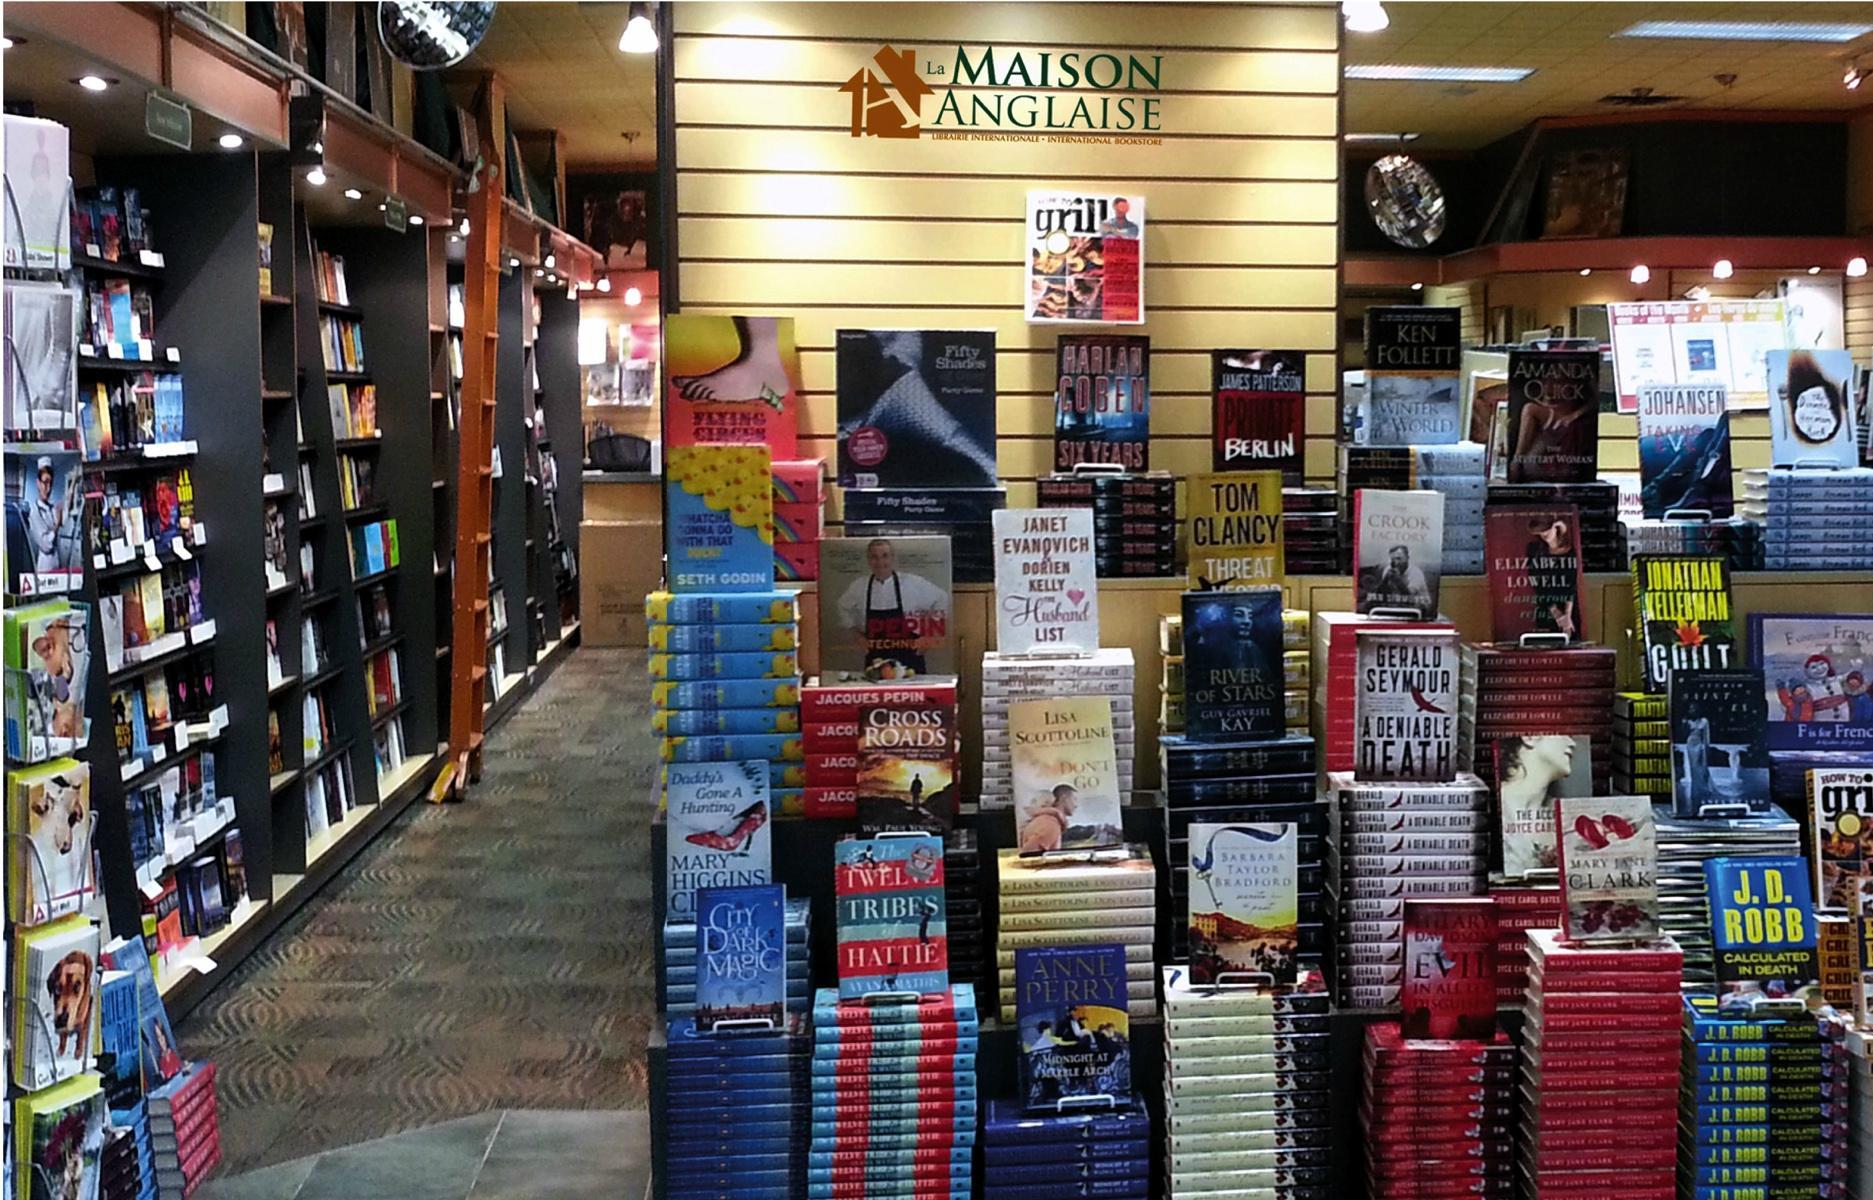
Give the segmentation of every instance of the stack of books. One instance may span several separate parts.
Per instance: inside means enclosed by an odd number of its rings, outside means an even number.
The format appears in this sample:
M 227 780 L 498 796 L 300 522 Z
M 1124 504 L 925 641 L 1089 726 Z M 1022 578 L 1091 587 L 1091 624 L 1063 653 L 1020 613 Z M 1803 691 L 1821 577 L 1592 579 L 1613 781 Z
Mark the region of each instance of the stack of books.
M 960 827 L 949 830 L 944 836 L 944 878 L 948 949 L 948 971 L 953 982 L 970 985 L 976 990 L 978 1006 L 986 1006 L 988 979 L 988 947 L 982 899 L 984 888 L 980 849 L 975 830 Z
M 694 918 L 669 918 L 663 928 L 664 968 L 662 1009 L 673 1019 L 693 1017 L 695 1011 L 697 972 L 697 926 Z M 785 970 L 787 1011 L 805 1013 L 810 999 L 809 963 L 810 897 L 799 896 L 787 898 L 785 909 L 786 955 Z
M 100 1154 L 101 1187 L 99 1193 L 102 1200 L 138 1200 L 145 1196 L 153 1197 L 157 1195 L 153 1177 L 149 1179 L 147 1189 L 140 1168 L 136 1134 L 129 1128 L 114 1125 L 106 1130 L 105 1141 Z
M 1176 477 L 1166 471 L 1096 475 L 1054 474 L 1037 478 L 1037 508 L 1090 508 L 1094 516 L 1095 564 L 1098 577 L 1168 577 L 1177 574 Z
M 1505 1033 L 1490 1039 L 1417 1040 L 1402 1037 L 1398 1023 L 1378 1022 L 1367 1026 L 1363 1053 L 1364 1084 L 1359 1107 L 1366 1134 L 1367 1196 L 1374 1200 L 1443 1194 L 1506 1199 L 1514 1195 L 1514 1110 L 1515 1048 Z
M 1848 1122 L 1849 1130 L 1849 1164 L 1848 1195 L 1858 1199 L 1873 1195 L 1873 1045 L 1869 1044 L 1869 1032 L 1856 1027 L 1848 1033 L 1845 1040 L 1849 1053 L 1850 1099 L 1848 1105 L 1833 1104 L 1824 1108 L 1823 1115 Z
M 1496 907 L 1498 931 L 1496 954 L 1497 1001 L 1499 1007 L 1521 1009 L 1525 1002 L 1529 968 L 1525 933 L 1530 929 L 1558 929 L 1563 922 L 1564 906 L 1558 885 L 1524 882 L 1503 883 L 1492 881 L 1489 894 Z
M 1848 1024 L 1842 1016 L 1801 1012 L 1774 1016 L 1719 1012 L 1715 996 L 1691 996 L 1684 999 L 1685 1127 L 1681 1144 L 1680 1177 L 1690 1188 L 1726 1193 L 1740 1180 L 1765 1185 L 1762 1195 L 1799 1190 L 1819 1196 L 1866 1195 L 1861 1189 L 1849 1192 L 1851 1128 L 1845 1113 L 1852 1091 L 1853 1061 L 1846 1041 Z M 1735 1103 L 1739 1094 L 1764 1097 L 1759 1103 Z
M 1079 657 L 1006 657 L 995 651 L 982 655 L 982 775 L 980 802 L 983 809 L 1008 808 L 1013 800 L 1012 758 L 1008 727 L 1008 708 L 1013 701 L 1099 695 L 1110 699 L 1120 792 L 1128 793 L 1133 789 L 1136 746 L 1134 711 L 1134 659 L 1129 647 L 1103 648 L 1091 655 Z
M 1620 572 L 1626 570 L 1627 561 L 1622 528 L 1618 516 L 1618 486 L 1617 482 L 1599 481 L 1587 483 L 1504 483 L 1491 481 L 1486 503 L 1550 507 L 1572 505 L 1577 508 L 1580 524 L 1579 537 L 1583 569 L 1588 572 Z
M 1492 499 L 1485 474 L 1485 448 L 1481 443 L 1459 442 L 1451 444 L 1400 446 L 1342 446 L 1339 451 L 1338 478 L 1344 520 L 1351 529 L 1353 494 L 1357 488 L 1391 491 L 1425 490 L 1438 492 L 1444 497 L 1441 574 L 1483 574 L 1484 521 L 1483 514 L 1486 499 Z
M 1283 487 L 1282 535 L 1285 574 L 1294 575 L 1336 575 L 1342 573 L 1339 498 L 1335 489 L 1320 487 Z
M 886 684 L 823 684 L 816 677 L 801 689 L 800 709 L 804 759 L 804 791 L 802 811 L 808 818 L 850 818 L 858 816 L 857 792 L 862 726 L 866 710 L 885 708 L 914 708 L 947 712 L 947 729 L 956 729 L 957 684 L 953 676 L 932 678 Z
M 1148 1200 L 1152 1125 L 1149 1111 L 1133 1096 L 1111 1108 L 1031 1114 L 1016 1100 L 989 1101 L 982 1131 L 985 1200 L 1021 1200 L 1044 1195 L 1094 1195 L 1120 1200 Z
M 1350 772 L 1355 767 L 1354 708 L 1358 682 L 1357 637 L 1359 629 L 1382 629 L 1389 632 L 1425 629 L 1456 631 L 1455 624 L 1446 620 L 1423 622 L 1398 621 L 1345 612 L 1316 612 L 1313 617 L 1312 690 L 1311 720 L 1325 770 Z
M 818 543 L 824 532 L 825 464 L 819 459 L 775 461 L 771 463 L 774 537 L 775 578 L 779 581 L 817 580 L 818 576 Z
M 928 994 L 911 1003 L 839 1001 L 836 989 L 822 989 L 816 995 L 813 1015 L 812 1124 L 807 1156 L 807 1196 L 867 1200 L 912 1196 L 967 1197 L 971 1194 L 973 1145 L 978 1115 L 976 1075 L 978 1020 L 973 987 L 956 983 L 945 993 Z
M 1613 697 L 1612 766 L 1611 790 L 1616 794 L 1641 795 L 1669 801 L 1672 791 L 1672 761 L 1667 700 L 1665 696 L 1640 692 L 1620 692 Z
M 1655 555 L 1674 554 L 1716 555 L 1729 557 L 1732 570 L 1762 570 L 1763 546 L 1761 526 L 1744 518 L 1733 517 L 1721 520 L 1642 519 L 1624 521 L 1628 555 L 1649 554 Z
M 1679 984 L 1684 954 L 1670 936 L 1632 946 L 1569 944 L 1554 930 L 1527 933 L 1530 970 L 1519 1084 L 1521 1104 L 1520 1168 L 1521 1194 L 1539 1200 L 1593 1196 L 1638 1200 L 1670 1200 L 1677 1195 L 1675 1162 L 1680 1109 Z
M 874 488 L 848 487 L 843 490 L 844 536 L 849 539 L 893 538 L 927 536 L 949 537 L 952 557 L 952 580 L 956 583 L 992 583 L 994 578 L 992 512 L 1006 507 L 1006 488 L 1001 486 L 960 488 Z
M 1873 566 L 1873 467 L 1824 470 L 1785 468 L 1745 470 L 1744 493 L 1738 504 L 1738 514 L 1763 526 L 1763 569 L 1783 571 L 1818 570 L 1863 570 Z
M 1655 804 L 1653 809 L 1657 838 L 1657 883 L 1660 927 L 1673 937 L 1682 955 L 1685 987 L 1708 988 L 1716 981 L 1704 861 L 1715 857 L 1744 858 L 1800 856 L 1800 823 L 1779 814 L 1755 817 L 1687 819 L 1673 816 L 1668 805 Z
M 1149 847 L 1129 844 L 1070 856 L 1023 856 L 1013 849 L 1000 850 L 997 861 L 999 907 L 997 931 L 998 995 L 1002 1022 L 1015 1021 L 1015 951 L 1022 948 L 1111 945 L 1125 948 L 1128 1010 L 1136 1018 L 1156 1016 L 1154 952 L 1158 877 Z
M 1159 728 L 1161 734 L 1181 734 L 1185 728 L 1182 621 L 1182 614 L 1164 614 L 1159 617 L 1159 642 L 1161 662 Z
M 797 660 L 798 626 L 795 596 L 789 591 L 732 593 L 650 593 L 646 598 L 654 731 L 660 736 L 662 762 L 735 762 L 756 759 L 769 761 L 772 812 L 796 816 L 803 811 L 805 777 L 799 711 L 801 683 Z
M 1177 1200 L 1223 1192 L 1232 1195 L 1326 1196 L 1332 1174 L 1330 1073 L 1327 1066 L 1328 998 L 1315 977 L 1302 989 L 1193 985 L 1187 967 L 1164 968 L 1165 1105 L 1169 1137 L 1167 1195 Z
M 203 1061 L 188 1063 L 177 1075 L 149 1093 L 148 1103 L 158 1196 L 163 1200 L 180 1200 L 192 1194 L 221 1158 L 214 1063 Z
M 804 1016 L 791 1016 L 782 1030 L 714 1034 L 696 1030 L 691 1021 L 679 1018 L 670 1020 L 665 1083 L 666 1142 L 663 1164 L 668 1200 L 696 1200 L 728 1194 L 801 1195 L 806 1163 L 802 1136 L 811 1059 Z
M 1408 899 L 1448 899 L 1485 895 L 1488 891 L 1488 834 L 1486 817 L 1491 791 L 1475 774 L 1462 773 L 1452 782 L 1366 782 L 1337 771 L 1327 776 L 1334 822 L 1329 844 L 1329 871 L 1338 918 L 1335 983 L 1339 1005 L 1366 1010 L 1398 1004 L 1405 971 L 1404 908 Z
M 1312 691 L 1308 630 L 1309 613 L 1303 609 L 1286 609 L 1282 612 L 1285 719 L 1287 730 L 1296 733 L 1307 733 Z M 1162 733 L 1183 733 L 1185 688 L 1181 613 L 1160 615 L 1159 641 L 1161 664 L 1159 727 Z
M 1474 651 L 1476 662 L 1474 770 L 1493 789 L 1497 783 L 1497 759 L 1504 739 L 1563 733 L 1590 740 L 1593 794 L 1607 794 L 1612 774 L 1613 705 L 1616 686 L 1616 654 L 1610 646 L 1572 645 L 1554 649 L 1528 650 L 1497 646 L 1477 646 Z

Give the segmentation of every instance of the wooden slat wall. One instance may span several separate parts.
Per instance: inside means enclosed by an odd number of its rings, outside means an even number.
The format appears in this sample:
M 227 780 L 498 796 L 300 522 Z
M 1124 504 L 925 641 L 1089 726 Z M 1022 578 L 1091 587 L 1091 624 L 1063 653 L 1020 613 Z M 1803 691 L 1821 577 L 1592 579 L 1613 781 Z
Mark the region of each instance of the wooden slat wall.
M 1864 276 L 1857 279 L 1847 279 L 1845 285 L 1845 345 L 1857 362 L 1864 363 L 1873 358 L 1873 276 Z
M 1460 284 L 1428 286 L 1424 291 L 1423 302 L 1426 306 L 1453 307 L 1460 309 L 1460 331 L 1464 345 L 1479 345 L 1485 338 L 1485 288 L 1479 280 Z
M 1058 333 L 1101 328 L 1028 326 L 1022 315 L 1025 195 L 1032 188 L 1136 189 L 1147 197 L 1146 325 L 1111 329 L 1152 337 L 1152 466 L 1185 475 L 1210 468 L 1209 351 L 1222 346 L 1307 350 L 1308 476 L 1330 482 L 1337 369 L 1339 20 L 1337 5 L 1102 4 L 1071 9 L 1047 4 L 723 4 L 677 5 L 674 48 L 679 294 L 683 311 L 794 316 L 803 373 L 802 451 L 835 457 L 834 331 L 842 327 L 995 328 L 998 339 L 998 461 L 1013 507 L 1034 503 L 1033 479 L 1050 468 L 1053 360 Z M 937 99 L 924 101 L 925 136 L 918 139 L 851 138 L 848 97 L 835 90 L 885 43 L 949 64 L 957 48 L 1097 49 L 1162 54 L 1160 145 L 971 142 L 930 138 Z

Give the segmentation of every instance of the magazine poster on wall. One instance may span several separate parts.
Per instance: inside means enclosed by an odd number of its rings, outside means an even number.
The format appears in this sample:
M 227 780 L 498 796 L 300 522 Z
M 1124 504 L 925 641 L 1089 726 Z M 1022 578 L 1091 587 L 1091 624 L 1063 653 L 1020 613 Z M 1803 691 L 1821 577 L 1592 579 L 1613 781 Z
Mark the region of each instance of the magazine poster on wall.
M 1045 190 L 1027 193 L 1027 255 L 1026 320 L 1033 324 L 1143 324 L 1145 317 L 1143 290 L 1145 205 L 1144 196 Z

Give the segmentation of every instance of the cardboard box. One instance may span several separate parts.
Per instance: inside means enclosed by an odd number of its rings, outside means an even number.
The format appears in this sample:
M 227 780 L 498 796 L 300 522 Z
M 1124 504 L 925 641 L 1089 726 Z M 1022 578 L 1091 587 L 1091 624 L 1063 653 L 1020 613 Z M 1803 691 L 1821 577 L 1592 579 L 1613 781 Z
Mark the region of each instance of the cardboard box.
M 580 527 L 581 633 L 583 645 L 644 647 L 648 641 L 643 597 L 660 587 L 662 564 L 662 531 L 659 519 L 618 521 L 586 519 Z
M 585 520 L 597 522 L 630 522 L 646 520 L 660 521 L 662 516 L 662 480 L 652 477 L 628 479 L 595 479 L 588 476 L 583 482 L 583 515 Z

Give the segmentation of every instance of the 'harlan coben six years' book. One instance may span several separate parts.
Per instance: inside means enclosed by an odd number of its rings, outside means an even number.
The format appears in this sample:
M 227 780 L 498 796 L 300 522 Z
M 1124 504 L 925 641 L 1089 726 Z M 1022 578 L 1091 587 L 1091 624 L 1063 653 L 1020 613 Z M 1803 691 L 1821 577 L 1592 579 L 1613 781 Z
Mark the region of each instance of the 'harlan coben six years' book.
M 699 1029 L 710 1029 L 722 1022 L 767 1021 L 778 1029 L 784 1014 L 786 984 L 785 895 L 780 885 L 701 889 L 696 896 L 697 941 L 695 1022 Z
M 1278 471 L 1266 470 L 1192 476 L 1188 485 L 1188 571 L 1190 588 L 1200 590 L 1242 586 L 1278 585 L 1284 576 L 1282 477 Z
M 1597 473 L 1599 351 L 1569 350 L 1509 351 L 1509 374 L 1507 482 L 1570 483 L 1596 481 Z
M 1807 771 L 1808 814 L 1814 871 L 1814 900 L 1819 907 L 1852 910 L 1857 906 L 1857 878 L 1873 874 L 1873 766 L 1854 767 L 1812 768 Z
M 1674 816 L 1693 818 L 1717 814 L 1709 809 L 1744 810 L 1751 814 L 1771 812 L 1768 750 L 1765 735 L 1767 713 L 1761 671 L 1747 668 L 1716 669 L 1686 668 L 1672 671 L 1667 686 L 1673 766 L 1672 791 Z
M 1585 585 L 1578 510 L 1574 505 L 1554 506 L 1489 506 L 1485 511 L 1485 553 L 1493 640 L 1516 643 L 1524 634 L 1562 635 L 1569 643 L 1583 640 Z
M 1284 482 L 1297 487 L 1302 481 L 1305 422 L 1305 355 L 1299 351 L 1251 350 L 1232 349 L 1212 351 L 1212 404 L 1213 469 L 1218 472 L 1265 469 L 1280 470 Z
M 1298 842 L 1296 825 L 1259 823 L 1227 824 L 1193 822 L 1189 827 L 1189 928 L 1191 977 L 1195 983 L 1210 984 L 1268 976 L 1276 983 L 1293 983 L 1297 972 L 1298 938 Z
M 1399 613 L 1414 613 L 1426 620 L 1437 615 L 1444 535 L 1444 495 L 1430 490 L 1396 491 L 1357 489 L 1354 498 L 1354 554 L 1356 611 L 1364 615 L 1380 610 Z
M 1727 388 L 1720 384 L 1642 384 L 1637 393 L 1637 426 L 1643 515 L 1649 519 L 1663 518 L 1671 511 L 1709 512 L 1713 519 L 1729 518 L 1734 511 L 1730 428 L 1728 422 Z
M 1741 664 L 1732 609 L 1728 558 L 1708 555 L 1635 555 L 1631 565 L 1635 594 L 1635 622 L 1643 644 L 1643 691 L 1662 694 L 1672 671 L 1686 668 L 1725 668 Z
M 835 844 L 835 881 L 839 992 L 841 999 L 859 998 L 876 993 L 930 993 L 948 990 L 947 936 L 943 844 L 934 834 L 880 838 L 847 838 Z
M 1457 771 L 1457 730 L 1460 690 L 1459 636 L 1455 631 L 1361 629 L 1356 634 L 1355 747 L 1355 777 L 1362 781 L 1440 782 L 1455 779 Z
M 1230 591 L 1186 592 L 1182 598 L 1183 615 L 1185 734 L 1192 741 L 1283 736 L 1285 727 L 1284 641 L 1282 623 L 1283 592 L 1278 586 Z
M 841 329 L 837 334 L 838 482 L 845 487 L 874 488 L 941 487 L 989 487 L 995 485 L 996 337 L 994 330 Z
M 1797 857 L 1708 858 L 1704 864 L 1720 1001 L 1735 997 L 1801 998 L 1806 990 L 1818 984 L 1817 936 L 1807 862 Z
M 856 808 L 861 828 L 868 832 L 908 830 L 946 831 L 954 825 L 958 804 L 956 770 L 959 757 L 954 704 L 919 700 L 868 707 L 860 711 Z
M 1657 839 L 1650 797 L 1620 796 L 1560 797 L 1555 805 L 1561 890 L 1565 913 L 1563 940 L 1571 942 L 1644 940 L 1658 936 Z
M 1496 1029 L 1496 952 L 1499 934 L 1495 901 L 1485 897 L 1460 899 L 1407 899 L 1404 903 L 1404 975 L 1400 993 L 1402 1011 L 1400 1033 L 1406 1039 L 1491 1039 Z
M 696 892 L 701 888 L 759 885 L 771 881 L 770 774 L 768 762 L 755 760 L 739 762 L 677 763 L 667 764 L 666 893 L 670 917 L 693 918 Z
M 1376 306 L 1366 310 L 1367 444 L 1381 446 L 1448 444 L 1461 440 L 1464 424 L 1459 386 L 1461 352 L 1460 311 L 1455 308 L 1404 306 Z
M 1014 952 L 1016 1020 L 1020 1039 L 1020 1071 L 1024 1103 L 1032 1110 L 1057 1109 L 1062 1102 L 1089 1097 L 1129 1098 L 1132 1094 L 1126 950 L 1120 945 L 1097 945 L 1080 947 L 1019 948 Z
M 1055 397 L 1054 470 L 1068 473 L 1082 463 L 1118 465 L 1128 472 L 1148 471 L 1150 390 L 1149 385 L 1149 337 L 1132 335 L 1063 335 L 1058 340 Z

